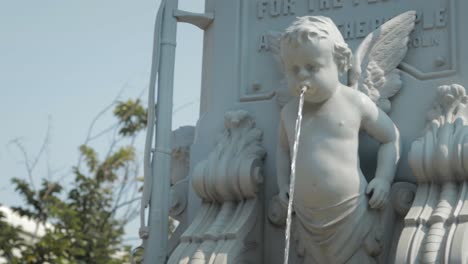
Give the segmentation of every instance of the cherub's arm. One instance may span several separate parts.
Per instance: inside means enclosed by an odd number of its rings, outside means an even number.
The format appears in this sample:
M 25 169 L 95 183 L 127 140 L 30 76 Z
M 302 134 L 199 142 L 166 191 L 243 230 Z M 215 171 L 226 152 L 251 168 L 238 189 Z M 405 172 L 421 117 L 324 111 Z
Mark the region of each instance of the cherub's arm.
M 283 121 L 281 117 L 279 125 L 277 148 L 276 157 L 277 181 L 280 192 L 279 195 L 280 201 L 283 205 L 287 207 L 289 196 L 290 171 L 290 153 L 288 140 L 284 126 Z
M 387 199 L 391 184 L 394 178 L 397 166 L 400 156 L 400 142 L 399 131 L 391 119 L 381 110 L 365 95 L 360 95 L 362 104 L 363 115 L 362 126 L 368 134 L 381 143 L 378 153 L 377 167 L 375 177 L 369 184 L 366 191 L 368 193 L 373 193 L 369 203 L 372 208 L 379 208 L 383 206 Z

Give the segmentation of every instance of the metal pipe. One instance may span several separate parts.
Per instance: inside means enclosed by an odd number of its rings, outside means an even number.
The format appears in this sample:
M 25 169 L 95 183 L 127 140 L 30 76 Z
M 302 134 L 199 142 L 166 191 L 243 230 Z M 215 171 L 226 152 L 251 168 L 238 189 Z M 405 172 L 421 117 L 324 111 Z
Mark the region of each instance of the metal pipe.
M 147 219 L 145 214 L 145 210 L 150 204 L 152 168 L 151 167 L 151 158 L 153 146 L 154 129 L 156 120 L 155 113 L 155 93 L 157 76 L 159 72 L 159 64 L 161 29 L 163 12 L 165 4 L 165 0 L 163 0 L 160 5 L 156 18 L 154 33 L 153 48 L 153 53 L 149 86 L 148 93 L 148 106 L 146 138 L 145 142 L 144 159 L 144 181 L 140 212 L 140 228 L 139 233 L 140 237 L 146 242 L 149 230 L 146 224 Z
M 174 71 L 175 61 L 177 21 L 173 14 L 175 9 L 177 11 L 178 0 L 166 0 L 163 13 L 160 41 L 158 85 L 157 100 L 158 107 L 156 117 L 155 149 L 152 159 L 152 174 L 149 219 L 149 230 L 147 242 L 144 253 L 144 264 L 161 264 L 166 262 L 167 257 L 169 196 L 170 185 L 171 143 L 172 119 Z

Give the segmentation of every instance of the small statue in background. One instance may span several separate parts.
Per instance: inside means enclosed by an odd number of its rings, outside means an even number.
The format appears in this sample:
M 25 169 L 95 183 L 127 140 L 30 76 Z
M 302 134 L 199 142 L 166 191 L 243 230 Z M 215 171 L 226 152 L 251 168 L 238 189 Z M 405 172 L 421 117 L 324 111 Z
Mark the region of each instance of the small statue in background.
M 189 178 L 188 179 L 190 160 L 190 148 L 193 143 L 194 139 L 195 128 L 192 126 L 183 126 L 172 132 L 172 142 L 171 177 L 171 197 L 170 216 L 171 216 L 179 221 L 181 221 L 187 205 L 188 186 Z
M 304 263 L 375 263 L 382 250 L 381 210 L 387 202 L 400 154 L 399 132 L 392 120 L 386 114 L 390 109 L 389 98 L 397 93 L 401 87 L 398 65 L 406 54 L 408 37 L 414 26 L 415 12 L 410 11 L 398 16 L 384 24 L 365 39 L 358 49 L 354 58 L 337 27 L 329 18 L 318 16 L 299 17 L 280 37 L 278 50 L 286 76 L 289 89 L 295 97 L 282 108 L 276 160 L 280 202 L 287 207 L 289 197 L 290 167 L 298 105 L 298 96 L 302 87 L 307 86 L 303 111 L 302 132 L 300 139 L 296 167 L 295 197 L 293 203 L 296 216 L 298 248 L 304 257 Z M 378 162 L 375 177 L 368 183 L 361 170 L 358 157 L 359 133 L 361 128 L 381 144 L 378 153 Z M 349 87 L 339 82 L 340 75 L 349 71 Z

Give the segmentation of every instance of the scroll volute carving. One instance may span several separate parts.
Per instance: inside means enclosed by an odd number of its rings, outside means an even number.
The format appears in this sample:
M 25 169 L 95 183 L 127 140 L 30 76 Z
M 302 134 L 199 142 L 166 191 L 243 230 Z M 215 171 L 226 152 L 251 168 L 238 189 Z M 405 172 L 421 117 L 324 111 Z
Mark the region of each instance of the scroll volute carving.
M 262 263 L 261 236 L 263 228 L 261 219 L 262 205 L 258 186 L 262 182 L 261 173 L 265 151 L 261 144 L 262 136 L 261 130 L 255 127 L 254 119 L 244 110 L 226 112 L 224 119 L 224 129 L 214 148 L 205 159 L 196 165 L 192 173 L 192 184 L 195 192 L 203 200 L 195 217 L 181 236 L 179 243 L 169 258 L 168 264 L 195 263 L 208 263 L 219 264 L 242 263 L 248 259 L 248 263 Z
M 418 185 L 414 201 L 404 221 L 405 226 L 401 234 L 395 259 L 396 263 L 412 263 L 418 259 L 423 263 L 468 263 L 468 148 L 468 129 L 465 109 L 468 101 L 465 89 L 459 84 L 439 86 L 437 98 L 427 117 L 428 121 L 424 134 L 412 144 L 409 154 L 409 164 L 416 178 Z
M 468 180 L 468 144 L 464 144 L 468 139 L 468 127 L 466 124 L 466 118 L 463 111 L 468 101 L 464 87 L 456 84 L 439 86 L 437 99 L 428 115 L 428 123 L 425 131 L 425 135 L 417 140 L 413 143 L 409 155 L 409 160 L 411 168 L 416 177 L 418 182 L 443 182 L 457 180 Z
M 255 127 L 255 122 L 244 109 L 238 111 L 232 111 L 225 114 L 225 129 L 214 149 L 209 155 L 207 159 L 199 163 L 195 168 L 193 175 L 193 186 L 197 194 L 205 201 L 215 201 L 219 202 L 232 201 L 238 201 L 257 197 L 258 185 L 262 180 L 260 168 L 265 151 L 261 145 L 262 131 Z

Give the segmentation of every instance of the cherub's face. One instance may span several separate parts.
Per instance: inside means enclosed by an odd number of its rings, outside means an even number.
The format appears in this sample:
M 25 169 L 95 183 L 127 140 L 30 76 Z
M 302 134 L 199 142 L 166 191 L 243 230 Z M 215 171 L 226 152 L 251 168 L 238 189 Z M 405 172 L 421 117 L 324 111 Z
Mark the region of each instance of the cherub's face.
M 282 50 L 282 55 L 289 87 L 293 95 L 298 96 L 302 87 L 306 86 L 309 88 L 305 94 L 305 100 L 312 103 L 317 103 L 322 102 L 330 98 L 336 90 L 339 84 L 339 71 L 335 62 L 333 52 L 333 43 L 327 39 L 318 39 L 295 45 L 285 45 Z

